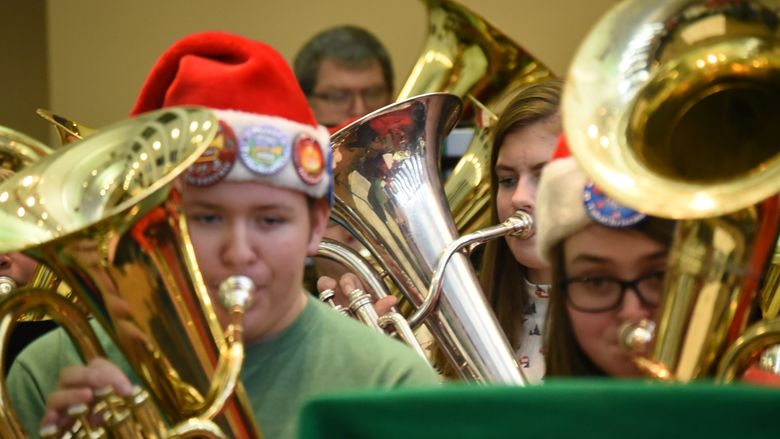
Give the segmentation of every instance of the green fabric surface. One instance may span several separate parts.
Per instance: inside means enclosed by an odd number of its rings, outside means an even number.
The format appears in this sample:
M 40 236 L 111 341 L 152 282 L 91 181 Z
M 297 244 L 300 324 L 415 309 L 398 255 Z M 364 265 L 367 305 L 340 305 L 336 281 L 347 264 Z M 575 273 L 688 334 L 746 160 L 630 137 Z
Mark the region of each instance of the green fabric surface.
M 680 385 L 602 379 L 598 380 L 561 380 L 549 382 L 541 386 L 522 388 L 453 385 L 431 390 L 405 390 L 392 393 L 379 391 L 344 394 L 317 398 L 306 405 L 302 413 L 299 439 L 331 438 L 449 438 L 576 438 L 580 439 L 629 438 L 780 438 L 780 390 L 737 385 L 719 386 L 707 383 Z

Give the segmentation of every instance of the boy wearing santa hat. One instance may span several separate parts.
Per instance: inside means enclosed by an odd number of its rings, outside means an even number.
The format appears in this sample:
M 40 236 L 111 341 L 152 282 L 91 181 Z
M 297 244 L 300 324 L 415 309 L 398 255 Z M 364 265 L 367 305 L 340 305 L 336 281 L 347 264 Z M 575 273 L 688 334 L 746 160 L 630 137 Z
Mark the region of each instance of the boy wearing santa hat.
M 133 111 L 134 115 L 169 106 L 200 105 L 213 109 L 220 122 L 220 130 L 211 148 L 174 183 L 181 195 L 196 258 L 213 302 L 217 303 L 218 286 L 226 277 L 239 274 L 252 278 L 256 286 L 251 307 L 246 311 L 244 335 L 247 348 L 241 379 L 261 429 L 267 437 L 294 437 L 298 411 L 307 399 L 321 393 L 360 388 L 379 388 L 436 383 L 434 372 L 407 347 L 333 311 L 305 292 L 302 286 L 305 258 L 316 253 L 329 215 L 330 181 L 328 131 L 317 124 L 296 80 L 282 57 L 267 45 L 230 34 L 214 32 L 191 35 L 177 42 L 162 55 L 146 80 Z M 68 423 L 67 408 L 74 404 L 94 402 L 94 390 L 111 385 L 120 396 L 130 394 L 132 373 L 120 359 L 94 360 L 84 367 L 70 340 L 61 329 L 35 343 L 18 358 L 9 375 L 9 391 L 29 435 L 40 425 Z M 227 321 L 226 311 L 218 306 L 214 308 L 223 326 Z

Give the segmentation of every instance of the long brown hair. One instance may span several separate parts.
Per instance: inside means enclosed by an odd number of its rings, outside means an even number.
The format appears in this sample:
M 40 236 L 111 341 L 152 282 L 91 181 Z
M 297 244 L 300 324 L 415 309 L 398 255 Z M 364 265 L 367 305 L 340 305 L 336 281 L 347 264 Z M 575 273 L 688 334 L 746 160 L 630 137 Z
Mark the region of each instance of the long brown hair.
M 486 246 L 481 266 L 480 279 L 488 301 L 513 348 L 517 350 L 518 336 L 528 302 L 523 285 L 527 270 L 514 257 L 504 239 L 497 239 L 489 242 Z M 496 207 L 496 199 L 498 184 L 495 168 L 499 150 L 507 135 L 557 116 L 559 110 L 562 80 L 554 79 L 537 83 L 520 89 L 504 110 L 496 124 L 493 136 L 490 167 L 491 173 L 491 190 L 490 203 L 492 224 L 498 224 L 499 220 Z
M 552 272 L 553 277 L 545 328 L 545 335 L 544 346 L 546 369 L 545 376 L 604 376 L 607 374 L 593 363 L 581 348 L 574 334 L 566 305 L 566 294 L 563 280 L 566 276 L 563 246 L 563 240 L 551 250 Z M 675 222 L 663 219 L 650 217 L 630 229 L 638 231 L 656 242 L 667 246 L 671 245 Z

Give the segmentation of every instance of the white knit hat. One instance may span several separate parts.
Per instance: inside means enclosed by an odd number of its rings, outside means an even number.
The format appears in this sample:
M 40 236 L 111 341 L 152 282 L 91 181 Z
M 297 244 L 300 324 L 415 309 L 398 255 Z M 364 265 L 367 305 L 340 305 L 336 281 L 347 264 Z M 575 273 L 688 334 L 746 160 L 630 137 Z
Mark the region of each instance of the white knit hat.
M 550 162 L 543 168 L 537 192 L 535 207 L 537 251 L 543 261 L 551 264 L 551 251 L 559 242 L 590 224 L 596 224 L 616 228 L 629 227 L 642 221 L 646 215 L 619 204 L 605 194 L 589 180 L 569 151 L 565 136 L 561 135 L 557 148 Z

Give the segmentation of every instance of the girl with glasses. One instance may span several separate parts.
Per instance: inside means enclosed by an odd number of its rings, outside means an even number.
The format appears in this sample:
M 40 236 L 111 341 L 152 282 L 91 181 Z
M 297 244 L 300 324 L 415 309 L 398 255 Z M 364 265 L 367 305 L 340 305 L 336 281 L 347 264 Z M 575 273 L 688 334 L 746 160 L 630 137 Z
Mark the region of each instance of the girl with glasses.
M 674 222 L 646 216 L 613 201 L 590 182 L 570 155 L 562 137 L 553 159 L 542 172 L 537 199 L 537 246 L 540 257 L 551 264 L 552 277 L 545 343 L 547 376 L 606 376 L 628 377 L 641 375 L 627 350 L 621 346 L 618 336 L 621 326 L 647 318 L 653 318 L 663 293 L 663 279 Z

